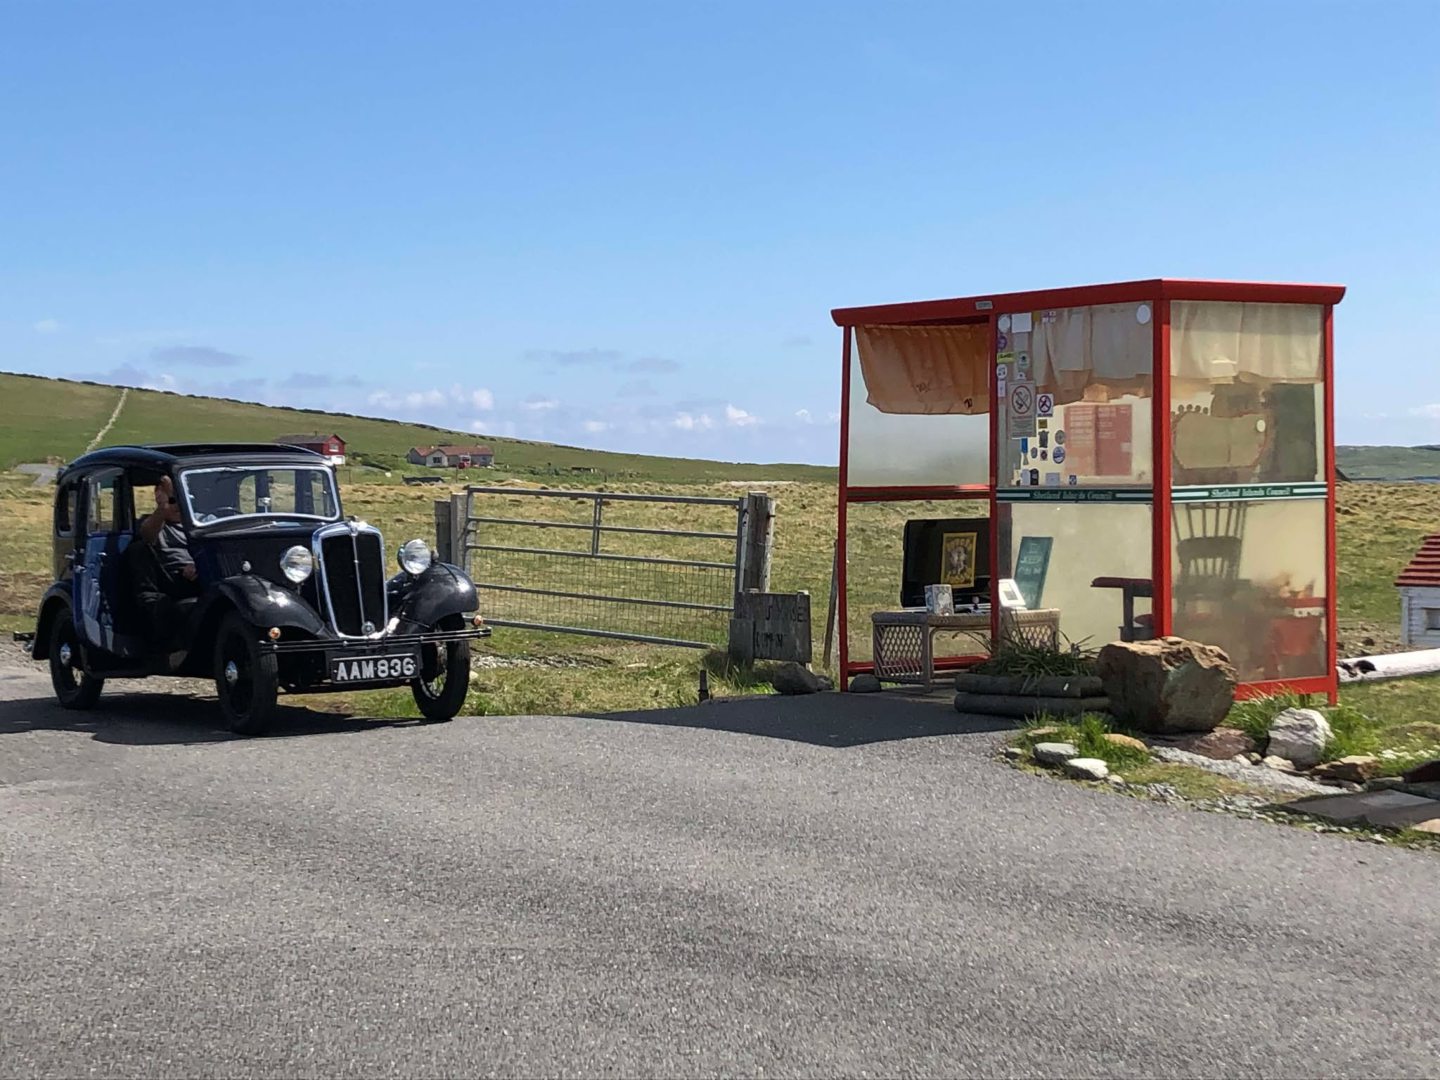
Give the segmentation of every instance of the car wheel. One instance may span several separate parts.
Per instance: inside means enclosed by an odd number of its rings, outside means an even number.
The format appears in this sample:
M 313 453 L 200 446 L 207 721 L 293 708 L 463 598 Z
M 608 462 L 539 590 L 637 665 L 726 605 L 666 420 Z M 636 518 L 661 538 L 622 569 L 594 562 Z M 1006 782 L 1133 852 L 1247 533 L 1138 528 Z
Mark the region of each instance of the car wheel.
M 221 709 L 230 730 L 239 735 L 252 735 L 263 731 L 274 713 L 278 691 L 277 661 L 274 653 L 260 648 L 261 631 L 235 613 L 230 613 L 223 622 L 216 640 L 213 669 Z
M 424 719 L 430 722 L 443 722 L 451 720 L 462 709 L 469 687 L 470 663 L 470 643 L 468 639 L 422 646 L 422 673 L 411 685 L 415 701 Z
M 48 646 L 50 674 L 58 702 L 66 709 L 87 710 L 95 705 L 102 691 L 104 680 L 85 674 L 79 667 L 80 649 L 70 606 L 64 605 L 54 613 Z

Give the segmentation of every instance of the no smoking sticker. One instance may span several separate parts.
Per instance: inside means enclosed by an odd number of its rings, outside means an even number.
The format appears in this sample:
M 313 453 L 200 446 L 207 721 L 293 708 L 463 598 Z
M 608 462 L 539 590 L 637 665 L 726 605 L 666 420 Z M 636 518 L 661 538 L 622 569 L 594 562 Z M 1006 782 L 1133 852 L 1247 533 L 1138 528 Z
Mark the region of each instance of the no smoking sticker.
M 1027 417 L 1031 415 L 1034 407 L 1034 394 L 1030 385 L 1022 383 L 1014 386 L 1010 396 L 1011 412 L 1014 417 Z
M 1054 409 L 1054 395 L 1049 393 L 1040 393 L 1037 398 L 1037 412 L 1040 417 L 1049 417 L 1053 415 Z

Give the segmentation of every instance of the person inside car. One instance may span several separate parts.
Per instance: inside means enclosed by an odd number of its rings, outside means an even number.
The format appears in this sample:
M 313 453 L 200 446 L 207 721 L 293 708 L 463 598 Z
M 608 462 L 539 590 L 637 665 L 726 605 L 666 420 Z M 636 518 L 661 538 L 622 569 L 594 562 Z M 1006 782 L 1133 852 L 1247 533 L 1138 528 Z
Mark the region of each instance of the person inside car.
M 182 613 L 187 601 L 199 596 L 200 590 L 195 562 L 190 553 L 173 482 L 169 476 L 162 476 L 154 487 L 155 510 L 141 521 L 136 531 L 136 539 L 127 552 L 136 597 L 146 630 L 156 641 L 165 641 L 173 637 L 183 625 Z

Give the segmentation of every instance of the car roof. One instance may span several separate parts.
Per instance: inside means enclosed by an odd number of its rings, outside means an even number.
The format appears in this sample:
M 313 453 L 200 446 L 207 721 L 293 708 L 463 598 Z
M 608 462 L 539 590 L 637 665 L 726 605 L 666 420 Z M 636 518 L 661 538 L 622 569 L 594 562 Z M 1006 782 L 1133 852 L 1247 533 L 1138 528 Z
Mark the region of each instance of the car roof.
M 328 467 L 328 461 L 324 456 L 302 448 L 271 443 L 218 443 L 177 443 L 110 446 L 91 451 L 69 463 L 61 475 L 99 468 L 144 468 L 167 473 L 178 466 L 223 465 L 228 463 L 318 465 Z

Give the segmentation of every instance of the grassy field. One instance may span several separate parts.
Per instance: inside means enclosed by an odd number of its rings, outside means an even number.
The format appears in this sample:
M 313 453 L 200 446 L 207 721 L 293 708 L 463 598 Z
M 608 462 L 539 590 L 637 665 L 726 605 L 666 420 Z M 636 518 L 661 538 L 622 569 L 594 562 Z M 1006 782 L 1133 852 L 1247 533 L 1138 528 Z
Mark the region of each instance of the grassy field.
M 1352 479 L 1387 480 L 1400 480 L 1418 477 L 1440 477 L 1440 447 L 1434 446 L 1400 447 L 1346 446 L 1337 448 L 1337 463 L 1342 471 Z
M 591 481 L 635 480 L 673 482 L 703 482 L 754 478 L 823 481 L 834 477 L 835 469 L 805 465 L 733 463 L 616 453 L 494 437 L 386 420 L 271 407 L 221 399 L 183 396 L 159 391 L 131 390 L 105 444 L 195 441 L 269 441 L 282 434 L 334 432 L 346 440 L 353 462 L 376 469 L 419 474 L 431 471 L 405 464 L 406 451 L 416 445 L 484 442 L 496 449 L 496 475 L 548 478 L 578 476 Z M 66 460 L 79 455 L 112 414 L 121 392 L 119 388 L 0 372 L 0 470 L 22 462 L 43 462 L 50 457 Z

